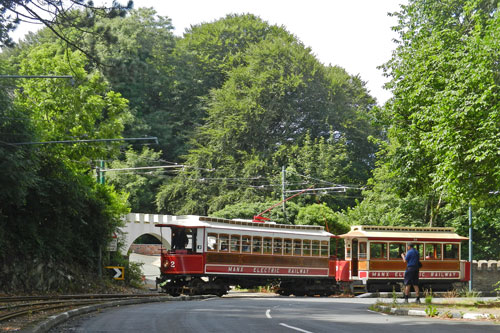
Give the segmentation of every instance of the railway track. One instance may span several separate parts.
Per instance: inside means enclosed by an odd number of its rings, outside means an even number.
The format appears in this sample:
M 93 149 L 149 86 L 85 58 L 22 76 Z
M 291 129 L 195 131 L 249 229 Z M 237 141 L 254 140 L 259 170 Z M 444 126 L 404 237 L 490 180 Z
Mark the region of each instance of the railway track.
M 156 294 L 108 294 L 74 295 L 44 296 L 28 296 L 0 297 L 0 330 L 5 331 L 18 329 L 27 326 L 33 322 L 42 320 L 54 314 L 77 308 L 84 306 L 104 303 L 119 300 L 135 298 L 160 297 L 164 297 L 165 295 L 154 293 Z

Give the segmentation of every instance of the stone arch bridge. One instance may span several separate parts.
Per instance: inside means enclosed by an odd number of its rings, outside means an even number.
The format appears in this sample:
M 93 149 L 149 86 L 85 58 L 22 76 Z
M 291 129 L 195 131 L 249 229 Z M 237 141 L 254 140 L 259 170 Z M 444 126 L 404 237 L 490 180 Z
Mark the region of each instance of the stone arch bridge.
M 125 225 L 119 228 L 121 232 L 120 238 L 124 245 L 120 248 L 122 255 L 126 255 L 134 241 L 139 237 L 146 234 L 151 235 L 159 240 L 162 244 L 164 248 L 169 249 L 171 248 L 169 241 L 171 238 L 170 228 L 159 228 L 154 226 L 157 224 L 168 223 L 176 220 L 177 216 L 156 214 L 134 213 L 129 213 L 124 218 Z

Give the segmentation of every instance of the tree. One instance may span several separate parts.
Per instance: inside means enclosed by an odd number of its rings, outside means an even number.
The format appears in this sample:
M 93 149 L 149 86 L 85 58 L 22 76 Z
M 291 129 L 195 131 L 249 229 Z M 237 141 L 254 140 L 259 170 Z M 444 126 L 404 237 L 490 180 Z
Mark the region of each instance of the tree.
M 97 25 L 108 31 L 113 37 L 113 42 L 109 43 L 98 35 L 90 34 L 83 34 L 77 30 L 73 33 L 81 36 L 82 40 L 81 44 L 87 49 L 92 50 L 92 56 L 98 60 L 94 67 L 99 70 L 108 81 L 112 90 L 119 92 L 129 101 L 129 107 L 135 118 L 134 123 L 129 123 L 125 130 L 125 135 L 131 137 L 154 136 L 158 138 L 159 144 L 156 148 L 162 151 L 163 157 L 169 160 L 177 160 L 179 152 L 185 152 L 186 137 L 178 134 L 185 129 L 178 119 L 183 117 L 182 111 L 175 108 L 176 98 L 174 91 L 174 86 L 176 79 L 174 73 L 177 59 L 173 55 L 175 40 L 173 33 L 173 27 L 169 18 L 158 16 L 153 9 L 142 8 L 137 10 L 132 10 L 126 17 L 100 18 L 96 21 Z
M 498 151 L 499 143 L 498 109 L 498 66 L 495 55 L 498 51 L 498 14 L 496 1 L 473 1 L 455 0 L 440 2 L 412 0 L 396 14 L 400 23 L 394 28 L 399 34 L 398 46 L 391 60 L 383 66 L 386 74 L 392 79 L 388 85 L 395 95 L 378 114 L 378 120 L 387 127 L 387 142 L 382 142 L 377 167 L 374 171 L 374 177 L 369 183 L 370 189 L 364 192 L 364 200 L 355 207 L 339 214 L 339 218 L 350 224 L 454 226 L 461 235 L 468 235 L 467 206 L 471 201 L 474 207 L 475 259 L 498 258 L 498 248 L 489 235 L 498 233 L 498 196 L 494 195 L 499 186 Z
M 15 29 L 19 23 L 23 22 L 31 24 L 42 24 L 52 31 L 57 37 L 64 41 L 69 45 L 88 55 L 89 55 L 84 49 L 79 46 L 78 40 L 72 38 L 66 34 L 68 27 L 74 27 L 87 33 L 91 31 L 100 34 L 109 38 L 109 34 L 104 29 L 99 29 L 92 31 L 97 17 L 109 17 L 124 16 L 127 10 L 131 9 L 133 5 L 133 1 L 128 1 L 127 5 L 123 6 L 114 1 L 111 7 L 99 6 L 101 7 L 94 6 L 93 0 L 71 0 L 67 1 L 55 0 L 32 1 L 18 0 L 3 0 L 0 9 L 0 46 L 12 46 L 13 42 L 8 34 Z M 76 9 L 83 9 L 87 14 L 82 18 Z
M 333 210 L 324 204 L 315 204 L 303 207 L 299 210 L 296 220 L 296 224 L 303 225 L 318 225 L 323 226 L 329 230 L 329 232 L 337 235 L 345 233 L 349 231 L 349 225 L 338 219 L 336 215 Z
M 227 205 L 222 209 L 211 214 L 211 216 L 232 219 L 238 218 L 243 219 L 252 219 L 257 215 L 280 203 L 280 201 L 268 201 L 266 202 L 243 202 Z M 285 219 L 281 206 L 277 206 L 261 216 L 269 218 L 271 221 L 284 224 L 295 224 L 295 221 L 300 208 L 300 206 L 293 202 L 287 202 L 287 215 Z
M 249 14 L 239 15 L 231 14 L 222 19 L 209 23 L 205 23 L 193 26 L 185 32 L 183 37 L 177 40 L 173 56 L 173 92 L 172 99 L 168 101 L 172 108 L 170 122 L 174 124 L 173 133 L 173 139 L 176 144 L 177 156 L 186 154 L 191 146 L 190 141 L 199 126 L 204 125 L 211 90 L 221 88 L 227 80 L 230 72 L 235 68 L 244 65 L 244 56 L 248 49 L 263 40 L 278 37 L 290 40 L 294 38 L 282 27 L 271 25 L 254 15 Z
M 0 167 L 4 171 L 0 173 L 0 204 L 0 219 L 6 218 L 5 208 L 4 204 L 11 203 L 22 205 L 25 201 L 31 185 L 38 180 L 36 175 L 38 167 L 35 159 L 31 159 L 32 147 L 21 147 L 11 144 L 18 141 L 30 141 L 33 137 L 33 128 L 30 119 L 23 113 L 16 109 L 13 105 L 11 96 L 12 94 L 12 89 L 0 89 Z M 9 65 L 5 62 L 0 60 L 0 71 L 4 72 Z M 2 236 L 4 229 L 0 229 L 0 244 Z
M 74 86 L 67 80 L 53 79 L 25 80 L 20 83 L 21 90 L 17 93 L 15 102 L 17 107 L 34 120 L 36 140 L 43 141 L 90 139 L 103 139 L 120 138 L 126 122 L 132 120 L 127 108 L 127 101 L 117 93 L 110 91 L 106 82 L 98 72 L 86 73 L 85 68 L 87 61 L 83 54 L 77 51 L 64 50 L 56 43 L 42 43 L 27 50 L 21 57 L 20 74 L 41 74 L 52 73 L 62 75 L 72 74 L 74 78 Z M 111 145 L 100 144 L 68 146 L 64 145 L 56 147 L 46 145 L 46 148 L 68 161 L 87 162 L 98 159 L 105 159 L 117 152 L 118 144 Z M 115 151 L 109 149 L 114 147 Z
M 338 178 L 327 180 L 338 183 L 339 179 L 351 179 L 363 183 L 369 173 L 366 169 L 372 162 L 375 145 L 368 142 L 368 134 L 377 133 L 371 126 L 368 114 L 374 100 L 367 93 L 361 80 L 354 78 L 337 68 L 326 68 L 318 62 L 308 49 L 292 36 L 270 35 L 254 44 L 243 44 L 243 50 L 237 55 L 236 67 L 224 73 L 227 77 L 220 89 L 213 89 L 206 103 L 208 116 L 204 125 L 199 127 L 192 142 L 192 148 L 186 156 L 186 164 L 191 167 L 184 170 L 169 184 L 163 187 L 157 198 L 158 207 L 165 212 L 206 214 L 221 210 L 226 205 L 243 201 L 263 201 L 262 198 L 275 196 L 281 191 L 277 182 L 282 165 L 287 165 L 289 152 L 304 146 L 307 137 L 321 148 L 314 150 L 318 159 L 325 159 L 323 166 L 331 168 Z M 366 148 L 353 149 L 353 153 L 329 158 L 330 152 L 347 151 L 364 143 Z M 327 145 L 319 139 L 323 137 L 330 137 L 333 141 Z M 341 170 L 350 170 L 351 175 L 339 174 Z M 346 155 L 353 159 L 342 165 Z M 351 124 L 363 124 L 364 128 Z M 354 167 L 347 167 L 350 162 Z M 225 63 L 224 68 L 230 69 Z
M 393 90 L 394 97 L 387 105 L 388 117 L 392 118 L 389 134 L 395 145 L 392 163 L 408 181 L 409 188 L 418 192 L 428 188 L 444 195 L 457 204 L 477 200 L 491 200 L 490 192 L 498 190 L 500 186 L 500 167 L 498 163 L 498 148 L 500 144 L 500 127 L 497 120 L 500 116 L 498 74 L 500 69 L 496 57 L 500 47 L 498 26 L 500 18 L 496 2 L 476 0 L 457 0 L 431 3 L 421 0 L 413 0 L 398 13 L 399 25 L 395 28 L 399 33 L 399 43 L 393 57 L 383 68 L 392 79 L 388 86 Z
M 155 212 L 157 208 L 155 203 L 158 187 L 165 182 L 165 169 L 148 170 L 112 171 L 106 173 L 106 178 L 109 183 L 126 192 L 129 193 L 128 201 L 130 205 L 131 210 L 135 212 Z M 146 147 L 139 153 L 131 149 L 126 151 L 124 161 L 115 161 L 110 164 L 110 169 L 116 169 L 146 167 L 151 166 L 159 162 L 161 153 L 152 150 Z

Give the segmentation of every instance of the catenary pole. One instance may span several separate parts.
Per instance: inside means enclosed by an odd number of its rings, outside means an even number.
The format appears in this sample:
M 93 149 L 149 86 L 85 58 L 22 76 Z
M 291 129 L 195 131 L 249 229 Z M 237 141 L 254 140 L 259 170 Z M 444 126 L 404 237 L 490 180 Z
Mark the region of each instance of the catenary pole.
M 283 204 L 282 208 L 285 222 L 287 221 L 286 210 L 286 198 L 285 194 L 286 188 L 286 170 L 284 164 L 282 167 L 282 200 Z
M 469 292 L 471 292 L 473 287 L 472 283 L 473 273 L 472 256 L 473 252 L 472 247 L 472 206 L 469 202 L 469 209 L 468 213 L 469 223 L 469 259 L 470 267 L 469 286 Z

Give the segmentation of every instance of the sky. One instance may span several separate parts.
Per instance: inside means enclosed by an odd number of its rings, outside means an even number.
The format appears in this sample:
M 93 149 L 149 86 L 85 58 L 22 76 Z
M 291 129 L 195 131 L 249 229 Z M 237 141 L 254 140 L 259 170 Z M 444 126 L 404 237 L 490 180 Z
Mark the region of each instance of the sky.
M 375 97 L 381 106 L 393 95 L 382 87 L 387 80 L 377 67 L 388 61 L 395 47 L 393 40 L 398 35 L 390 29 L 397 23 L 396 18 L 387 16 L 387 13 L 398 11 L 400 4 L 406 4 L 408 0 L 249 0 L 134 0 L 134 8 L 153 7 L 159 15 L 169 17 L 175 29 L 174 33 L 180 37 L 192 25 L 215 21 L 229 14 L 251 13 L 272 24 L 283 26 L 306 46 L 311 48 L 313 54 L 325 65 L 337 65 L 343 67 L 352 75 L 359 75 L 366 85 L 371 95 Z M 13 35 L 15 39 L 36 28 L 23 26 Z M 121 4 L 126 0 L 119 0 Z

